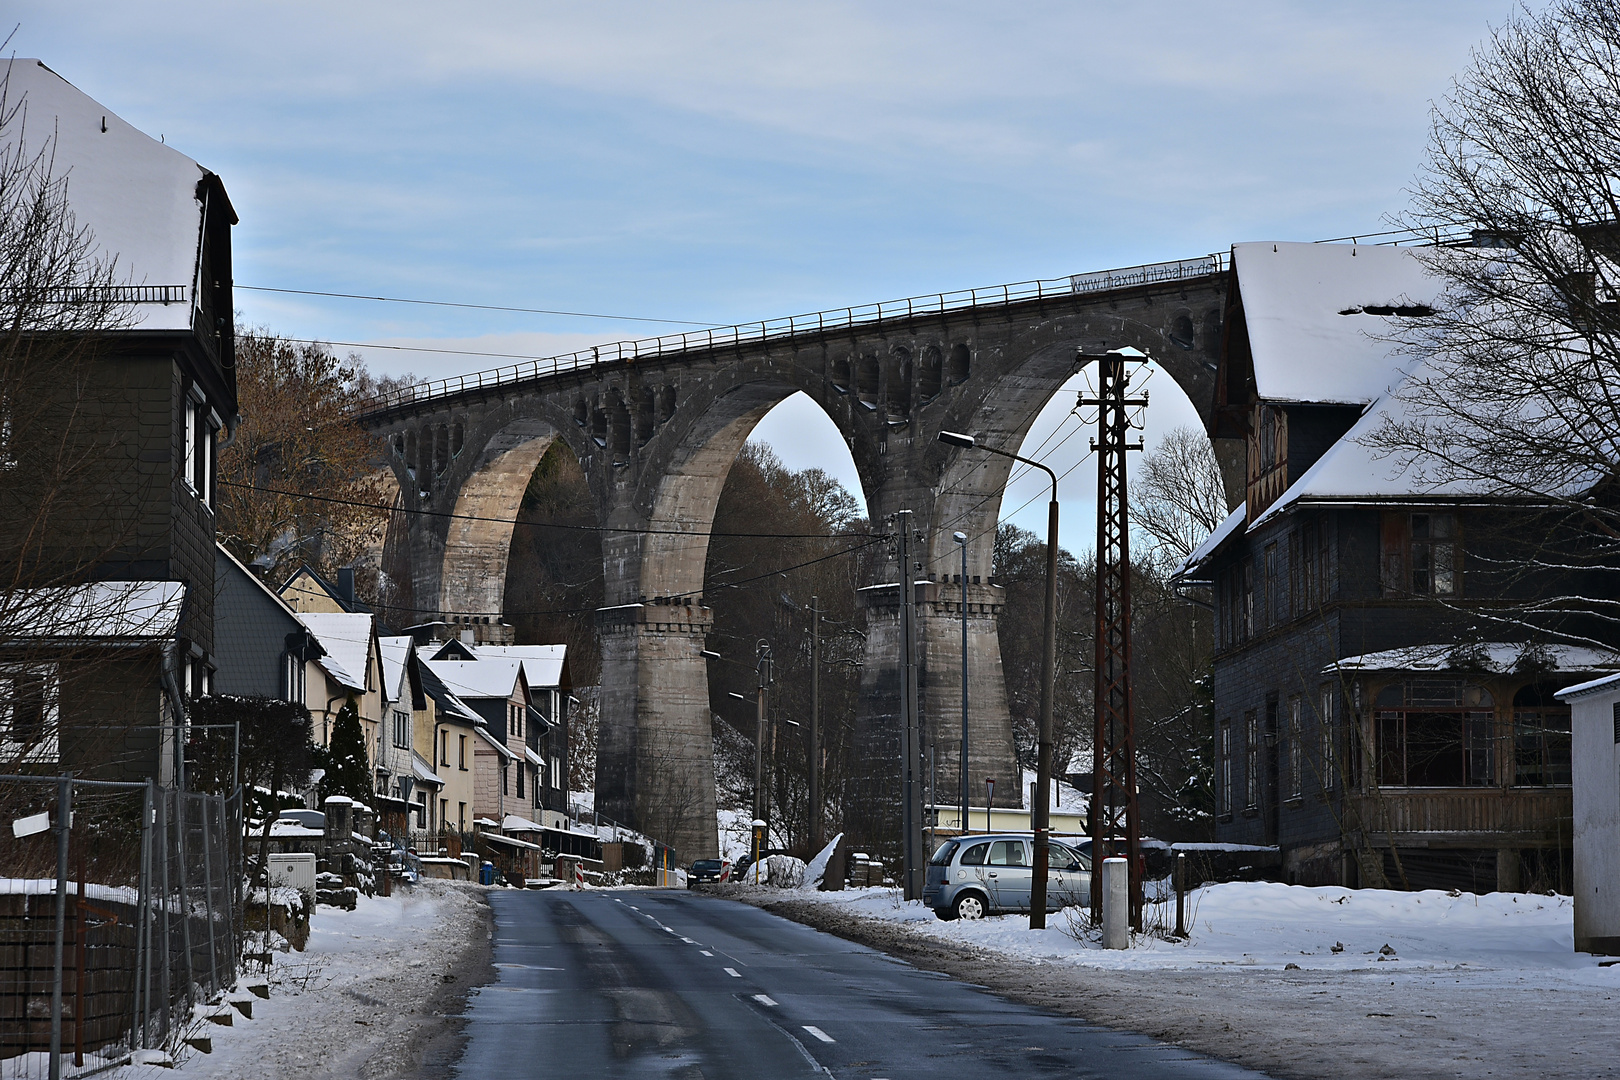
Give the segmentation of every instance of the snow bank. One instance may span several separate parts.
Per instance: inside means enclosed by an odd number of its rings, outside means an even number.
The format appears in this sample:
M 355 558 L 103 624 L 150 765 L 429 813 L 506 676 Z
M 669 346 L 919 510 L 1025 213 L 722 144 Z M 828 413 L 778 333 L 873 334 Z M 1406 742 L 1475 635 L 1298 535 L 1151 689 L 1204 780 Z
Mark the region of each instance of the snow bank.
M 1027 915 L 1008 915 L 976 921 L 943 922 L 918 902 L 904 902 L 896 889 L 859 889 L 836 893 L 795 894 L 798 899 L 836 906 L 852 914 L 906 924 L 913 932 L 1041 962 L 1125 970 L 1209 969 L 1232 966 L 1331 971 L 1460 968 L 1598 972 L 1597 959 L 1573 952 L 1572 903 L 1568 897 L 1497 893 L 1485 895 L 1293 886 L 1261 882 L 1212 885 L 1196 890 L 1187 897 L 1190 939 L 1176 942 L 1139 934 L 1128 951 L 1104 951 L 1090 932 L 1085 909 L 1068 909 L 1050 917 L 1045 931 L 1030 931 Z M 1174 928 L 1174 899 L 1148 907 L 1147 924 Z

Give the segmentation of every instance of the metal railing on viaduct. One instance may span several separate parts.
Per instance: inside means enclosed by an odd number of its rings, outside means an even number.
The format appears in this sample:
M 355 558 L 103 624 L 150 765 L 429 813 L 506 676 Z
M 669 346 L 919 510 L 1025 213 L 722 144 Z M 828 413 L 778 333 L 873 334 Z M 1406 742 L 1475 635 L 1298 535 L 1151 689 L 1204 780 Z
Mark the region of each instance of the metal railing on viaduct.
M 395 389 L 370 401 L 359 410 L 367 416 L 484 389 L 505 388 L 601 364 L 628 363 L 737 346 L 787 340 L 926 315 L 990 308 L 1004 308 L 1016 303 L 1088 295 L 1122 289 L 1207 278 L 1227 271 L 1229 255 L 1223 252 L 1192 258 L 973 289 L 945 292 L 729 326 L 668 334 L 651 338 L 614 342 L 578 351 Z

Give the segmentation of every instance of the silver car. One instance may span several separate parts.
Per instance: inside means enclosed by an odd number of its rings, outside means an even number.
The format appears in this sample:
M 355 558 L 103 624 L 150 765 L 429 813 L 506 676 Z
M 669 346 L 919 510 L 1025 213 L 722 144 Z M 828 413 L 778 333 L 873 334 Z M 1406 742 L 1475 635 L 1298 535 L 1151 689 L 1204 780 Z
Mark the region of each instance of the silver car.
M 1025 832 L 981 835 L 966 835 L 943 842 L 929 861 L 923 901 L 942 919 L 976 919 L 992 914 L 1030 910 L 1033 867 L 1033 836 Z M 1090 853 L 1062 841 L 1049 841 L 1049 866 L 1046 909 L 1054 911 L 1067 906 L 1090 906 Z

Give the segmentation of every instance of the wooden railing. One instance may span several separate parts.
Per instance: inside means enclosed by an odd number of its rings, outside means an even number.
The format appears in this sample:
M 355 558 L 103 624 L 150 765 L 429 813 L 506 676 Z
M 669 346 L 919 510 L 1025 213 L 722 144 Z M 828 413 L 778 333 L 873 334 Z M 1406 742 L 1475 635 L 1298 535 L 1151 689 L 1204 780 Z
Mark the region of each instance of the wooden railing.
M 1568 842 L 1572 819 L 1572 796 L 1569 788 L 1480 788 L 1476 789 L 1388 789 L 1352 798 L 1361 827 L 1370 834 L 1497 834 L 1525 840 L 1555 840 L 1561 837 Z

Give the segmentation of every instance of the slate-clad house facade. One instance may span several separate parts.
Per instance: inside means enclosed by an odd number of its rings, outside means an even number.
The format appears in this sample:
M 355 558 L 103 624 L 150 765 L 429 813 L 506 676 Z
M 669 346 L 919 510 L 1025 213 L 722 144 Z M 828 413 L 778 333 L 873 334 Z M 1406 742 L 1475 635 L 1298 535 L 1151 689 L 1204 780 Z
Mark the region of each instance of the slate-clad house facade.
M 1406 319 L 1423 319 L 1437 290 L 1408 249 L 1266 243 L 1235 246 L 1224 352 L 1210 434 L 1247 440 L 1244 501 L 1180 571 L 1183 581 L 1207 583 L 1215 608 L 1214 709 L 1217 840 L 1281 846 L 1285 873 L 1293 882 L 1456 888 L 1566 887 L 1570 842 L 1569 711 L 1552 696 L 1556 690 L 1620 665 L 1614 652 L 1526 640 L 1485 616 L 1507 590 L 1534 590 L 1534 581 L 1506 582 L 1489 556 L 1524 513 L 1459 487 L 1429 484 L 1367 447 L 1362 438 L 1402 404 L 1390 391 L 1405 375 L 1387 337 Z
M 57 580 L 172 583 L 185 593 L 175 633 L 167 642 L 104 670 L 96 680 L 118 687 L 120 723 L 128 730 L 110 772 L 88 759 L 71 763 L 84 775 L 173 777 L 173 745 L 159 746 L 155 734 L 171 723 L 175 697 L 209 692 L 214 664 L 215 553 L 214 470 L 218 439 L 236 416 L 230 228 L 237 220 L 219 177 L 174 149 L 141 133 L 36 60 L 3 61 L 9 105 L 26 104 L 27 123 L 7 126 L 7 139 L 27 138 L 25 155 L 50 149 L 54 177 L 68 178 L 65 197 L 76 227 L 90 231 L 100 259 L 116 258 L 114 294 L 124 318 L 84 372 L 62 372 L 56 388 L 75 395 L 73 416 L 84 432 L 79 449 L 106 457 L 95 484 L 65 493 L 52 514 L 47 552 L 60 563 Z M 74 723 L 73 707 L 100 692 L 93 687 L 81 693 L 62 690 L 56 707 L 63 725 Z M 166 690 L 164 668 L 172 671 L 178 690 Z M 106 727 L 101 713 L 82 722 Z

